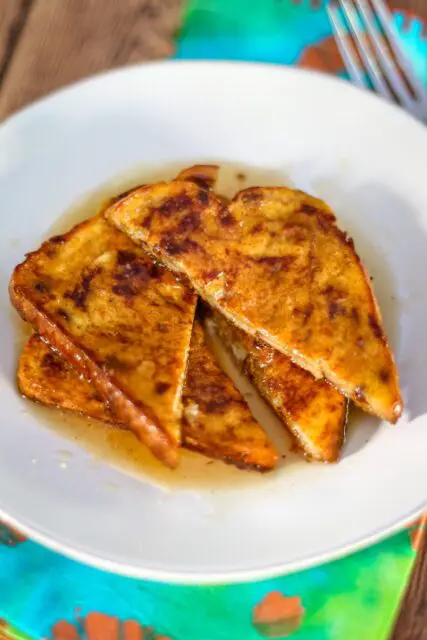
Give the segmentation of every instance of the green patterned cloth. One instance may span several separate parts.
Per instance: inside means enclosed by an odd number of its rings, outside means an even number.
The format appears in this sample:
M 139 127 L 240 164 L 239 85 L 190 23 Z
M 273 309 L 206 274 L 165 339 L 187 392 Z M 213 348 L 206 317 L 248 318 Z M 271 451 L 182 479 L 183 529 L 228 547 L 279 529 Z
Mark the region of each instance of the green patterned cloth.
M 176 52 L 177 58 L 245 60 L 284 64 L 297 64 L 313 67 L 345 76 L 344 66 L 334 41 L 326 10 L 326 0 L 292 0 L 191 0 L 188 5 Z M 400 35 L 401 41 L 418 74 L 427 87 L 427 43 L 426 24 L 419 18 L 402 10 L 395 10 L 393 14 L 393 21 Z
M 418 524 L 386 541 L 353 555 L 326 565 L 276 579 L 239 585 L 204 587 L 165 585 L 125 578 L 88 567 L 61 556 L 5 528 L 0 528 L 0 617 L 10 622 L 3 628 L 7 638 L 63 640 L 258 640 L 264 638 L 291 638 L 297 640 L 386 640 L 394 620 L 402 593 L 411 571 L 416 555 L 415 549 L 422 535 L 422 527 Z

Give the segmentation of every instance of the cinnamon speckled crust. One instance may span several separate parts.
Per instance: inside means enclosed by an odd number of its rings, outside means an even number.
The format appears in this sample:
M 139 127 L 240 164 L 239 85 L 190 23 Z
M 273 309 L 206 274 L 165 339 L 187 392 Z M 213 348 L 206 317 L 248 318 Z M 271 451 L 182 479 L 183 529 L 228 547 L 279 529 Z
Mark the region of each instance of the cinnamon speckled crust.
M 125 423 L 163 462 L 172 467 L 178 463 L 177 448 L 181 442 L 180 421 L 182 412 L 181 393 L 187 361 L 196 301 L 196 296 L 179 282 L 168 270 L 157 264 L 123 234 L 108 224 L 102 216 L 97 216 L 77 226 L 65 235 L 56 237 L 45 243 L 14 270 L 10 284 L 11 300 L 22 316 L 67 360 L 92 383 L 119 421 Z
M 202 326 L 196 320 L 193 331 L 187 374 L 183 392 L 184 420 L 183 430 L 187 447 L 234 464 L 243 468 L 247 467 L 265 471 L 273 468 L 277 462 L 278 454 L 263 429 L 254 419 L 245 400 L 232 381 L 220 368 L 206 343 Z
M 255 187 L 239 192 L 229 204 L 193 182 L 180 181 L 173 183 L 160 183 L 139 189 L 111 206 L 105 213 L 109 220 L 187 281 L 201 297 L 249 334 L 258 336 L 317 377 L 325 377 L 363 409 L 394 423 L 401 415 L 403 407 L 395 363 L 382 327 L 382 322 L 369 280 L 351 241 L 336 225 L 335 216 L 325 203 L 302 192 L 286 188 L 269 188 Z
M 183 447 L 200 452 L 210 457 L 219 458 L 239 467 L 254 468 L 264 471 L 272 468 L 277 460 L 277 453 L 260 426 L 254 421 L 244 400 L 231 381 L 216 363 L 213 355 L 205 342 L 200 324 L 195 322 L 191 342 L 187 377 L 183 394 L 184 414 L 183 431 Z M 27 398 L 44 405 L 58 408 L 102 421 L 110 425 L 125 427 L 111 412 L 92 385 L 58 354 L 54 351 L 35 333 L 26 344 L 20 357 L 17 375 L 19 391 Z
M 338 458 L 344 440 L 348 400 L 325 380 L 317 380 L 310 373 L 296 365 L 287 357 L 264 342 L 255 339 L 239 329 L 216 311 L 212 319 L 219 335 L 242 370 L 249 375 L 262 396 L 267 400 L 289 430 L 291 434 L 307 458 L 323 462 L 335 462 Z
M 111 425 L 123 426 L 107 407 L 103 399 L 95 389 L 93 385 L 74 369 L 64 358 L 54 351 L 37 334 L 33 334 L 25 345 L 20 357 L 17 372 L 17 379 L 19 391 L 27 398 L 44 405 L 58 408 L 102 421 Z

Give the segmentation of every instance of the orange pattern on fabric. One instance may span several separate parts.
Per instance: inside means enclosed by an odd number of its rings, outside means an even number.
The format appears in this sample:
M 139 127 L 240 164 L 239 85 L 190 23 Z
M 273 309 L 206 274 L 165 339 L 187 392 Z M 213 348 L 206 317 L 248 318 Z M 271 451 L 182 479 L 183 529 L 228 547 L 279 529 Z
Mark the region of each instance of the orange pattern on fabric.
M 8 626 L 6 621 L 2 619 L 0 619 L 0 640 L 9 640 L 9 635 L 10 634 L 6 635 L 7 631 L 7 626 Z
M 301 600 L 298 596 L 286 597 L 280 592 L 274 591 L 267 594 L 259 604 L 253 609 L 253 623 L 259 633 L 265 637 L 270 638 L 274 638 L 285 637 L 298 630 L 301 625 L 305 611 L 302 605 Z
M 335 74 L 344 73 L 345 67 L 342 58 L 334 37 L 331 36 L 311 46 L 306 47 L 296 64 L 302 67 Z M 419 16 L 405 9 L 400 9 L 398 0 L 389 4 L 393 11 L 403 14 L 403 31 L 408 31 L 411 26 L 414 19 L 419 19 Z M 427 34 L 427 22 L 422 24 L 422 34 L 424 38 Z M 353 52 L 357 55 L 357 48 L 353 48 Z M 365 65 L 360 61 L 361 67 Z M 365 43 L 369 46 L 369 40 Z
M 125 621 L 123 624 L 123 640 L 144 640 L 144 633 L 142 627 L 135 621 Z
M 52 640 L 79 640 L 79 635 L 77 629 L 70 623 L 63 621 L 59 621 L 61 622 L 56 623 L 52 629 Z
M 423 540 L 423 538 L 426 532 L 426 516 L 423 516 L 422 518 L 414 523 L 409 530 L 409 534 L 411 542 L 412 549 L 417 552 L 421 547 Z
M 120 621 L 117 617 L 105 615 L 105 614 L 94 612 L 89 614 L 85 619 L 79 619 L 77 625 L 65 621 L 61 621 L 55 624 L 52 630 L 51 640 L 173 640 L 170 638 L 162 635 L 158 635 L 152 627 L 143 627 L 138 622 L 130 620 L 126 621 Z
M 335 41 L 333 37 L 329 37 L 314 45 L 307 47 L 303 52 L 297 63 L 300 67 L 308 68 L 331 73 L 341 73 L 345 71 L 343 61 Z
M 14 547 L 26 541 L 27 537 L 22 534 L 16 529 L 1 522 L 0 523 L 0 545 Z
M 119 640 L 119 619 L 98 613 L 92 613 L 87 616 L 85 626 L 86 634 L 90 640 Z

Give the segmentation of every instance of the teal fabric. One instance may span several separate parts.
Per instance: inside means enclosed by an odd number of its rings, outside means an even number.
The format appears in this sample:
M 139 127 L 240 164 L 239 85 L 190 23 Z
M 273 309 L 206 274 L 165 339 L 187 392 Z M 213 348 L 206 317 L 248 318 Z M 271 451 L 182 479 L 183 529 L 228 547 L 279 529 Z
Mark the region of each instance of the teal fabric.
M 304 0 L 297 2 L 286 0 L 192 0 L 188 6 L 185 22 L 178 41 L 176 53 L 176 58 L 246 60 L 283 64 L 297 64 L 308 48 L 319 45 L 332 38 L 332 31 L 326 11 L 326 2 L 321 2 L 317 8 L 314 3 Z M 427 87 L 427 41 L 426 26 L 420 18 L 409 16 L 403 11 L 395 11 L 392 16 L 406 52 L 412 61 L 420 77 Z
M 106 635 L 113 619 L 118 629 L 127 620 L 136 620 L 141 627 L 150 627 L 171 640 L 259 640 L 263 637 L 292 638 L 299 640 L 380 640 L 386 638 L 415 557 L 408 531 L 404 531 L 382 543 L 341 560 L 326 565 L 276 579 L 239 585 L 206 587 L 190 587 L 159 584 L 120 577 L 80 564 L 29 541 L 0 545 L 0 616 L 32 639 L 70 640 L 53 634 L 54 625 L 64 620 L 79 633 L 78 640 L 129 640 L 124 634 Z M 262 626 L 254 613 L 255 607 L 272 592 L 281 594 L 284 603 L 291 598 L 297 599 L 301 613 L 295 617 L 277 607 L 278 623 Z M 85 626 L 95 614 L 100 628 L 105 627 L 105 636 L 85 635 Z M 3 539 L 8 536 L 4 528 Z

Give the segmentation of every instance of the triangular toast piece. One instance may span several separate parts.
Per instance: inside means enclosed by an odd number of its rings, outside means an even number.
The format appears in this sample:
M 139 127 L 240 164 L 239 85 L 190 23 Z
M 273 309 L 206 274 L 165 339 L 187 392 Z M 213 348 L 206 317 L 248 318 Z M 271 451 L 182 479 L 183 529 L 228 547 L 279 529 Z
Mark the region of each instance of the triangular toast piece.
M 227 320 L 219 312 L 214 312 L 206 322 L 213 322 L 217 331 L 239 368 L 248 375 L 261 394 L 288 428 L 294 440 L 308 459 L 324 462 L 334 462 L 338 459 L 344 439 L 347 416 L 348 402 L 342 394 L 324 379 L 317 380 L 306 370 L 293 363 L 291 359 L 274 349 L 266 343 L 249 335 Z M 202 186 L 214 188 L 220 168 L 215 165 L 196 165 L 182 171 L 176 178 L 182 180 L 191 180 Z
M 208 324 L 212 322 L 221 339 L 242 371 L 248 375 L 260 393 L 281 419 L 307 458 L 323 462 L 334 462 L 338 459 L 345 434 L 348 402 L 344 396 L 324 379 L 317 380 L 307 371 L 294 364 L 290 359 L 261 340 L 257 339 L 242 331 L 216 311 L 212 317 L 207 319 Z
M 188 282 L 200 296 L 244 331 L 265 341 L 317 377 L 326 377 L 343 393 L 364 409 L 394 423 L 399 418 L 403 407 L 395 363 L 383 329 L 379 310 L 367 275 L 350 239 L 337 227 L 334 214 L 325 203 L 302 192 L 286 188 L 251 188 L 242 191 L 228 204 L 194 182 L 178 181 L 174 183 L 160 183 L 139 189 L 107 208 L 107 219 Z
M 263 429 L 254 419 L 245 400 L 232 381 L 216 361 L 206 341 L 204 332 L 200 322 L 196 321 L 193 329 L 187 373 L 183 393 L 184 419 L 183 430 L 185 446 L 215 458 L 231 462 L 237 466 L 267 470 L 274 467 L 278 457 L 277 453 Z
M 218 367 L 212 354 L 205 342 L 201 325 L 196 321 L 193 330 L 189 359 L 189 370 L 183 392 L 184 415 L 182 435 L 184 447 L 201 452 L 210 457 L 219 458 L 240 467 L 250 467 L 265 470 L 273 468 L 277 459 L 277 454 L 261 427 L 253 419 L 243 398 L 223 371 Z M 93 386 L 85 379 L 65 360 L 51 349 L 38 335 L 34 334 L 27 342 L 20 357 L 17 376 L 19 389 L 22 394 L 33 401 L 96 419 L 111 425 L 126 427 L 111 412 Z
M 67 360 L 92 383 L 118 420 L 129 426 L 160 460 L 173 467 L 178 462 L 177 451 L 181 441 L 182 392 L 197 297 L 176 279 L 170 271 L 157 264 L 123 234 L 107 223 L 102 214 L 76 226 L 68 233 L 50 239 L 15 269 L 10 284 L 11 300 L 23 317 Z

